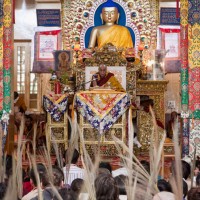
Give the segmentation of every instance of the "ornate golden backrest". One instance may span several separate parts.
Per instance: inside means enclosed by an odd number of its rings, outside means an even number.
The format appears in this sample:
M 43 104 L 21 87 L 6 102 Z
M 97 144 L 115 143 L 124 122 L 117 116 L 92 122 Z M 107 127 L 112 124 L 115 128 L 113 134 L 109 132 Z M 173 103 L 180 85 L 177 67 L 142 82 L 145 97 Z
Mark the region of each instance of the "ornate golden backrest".
M 136 65 L 132 64 L 128 65 L 127 61 L 123 55 L 123 49 L 118 49 L 111 44 L 106 44 L 103 48 L 99 49 L 96 49 L 91 58 L 87 58 L 84 60 L 84 64 L 78 64 L 76 68 L 76 82 L 79 86 L 78 90 L 85 90 L 85 82 L 91 80 L 89 74 L 88 76 L 88 71 L 92 71 L 94 70 L 89 70 L 90 67 L 93 67 L 93 69 L 101 64 L 105 64 L 108 66 L 112 66 L 112 70 L 109 71 L 114 72 L 115 75 L 119 74 L 123 74 L 119 76 L 123 77 L 122 83 L 119 78 L 119 80 L 122 85 L 126 90 L 132 97 L 132 99 L 135 99 L 136 95 L 136 72 L 140 67 L 140 63 Z M 119 67 L 124 67 L 125 71 L 126 72 L 122 72 L 123 70 L 120 72 L 116 69 Z

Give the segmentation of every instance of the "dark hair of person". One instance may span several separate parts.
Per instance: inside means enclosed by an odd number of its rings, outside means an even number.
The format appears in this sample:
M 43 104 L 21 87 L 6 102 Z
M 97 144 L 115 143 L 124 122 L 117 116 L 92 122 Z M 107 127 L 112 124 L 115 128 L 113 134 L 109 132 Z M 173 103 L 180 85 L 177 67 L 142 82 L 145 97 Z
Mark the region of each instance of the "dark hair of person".
M 26 120 L 27 119 L 31 119 L 29 120 L 33 121 L 33 118 L 29 115 L 25 115 Z
M 76 164 L 78 160 L 79 156 L 79 153 L 77 149 L 74 149 L 73 155 L 71 159 L 71 162 L 72 164 Z M 68 161 L 68 158 L 70 154 L 69 150 L 67 150 L 69 149 L 65 150 L 64 155 L 65 162 L 67 165 Z
M 187 196 L 188 190 L 188 185 L 183 179 L 183 197 L 185 198 Z
M 183 177 L 186 181 L 190 175 L 191 171 L 191 167 L 190 164 L 185 161 L 182 160 L 182 169 Z
M 70 189 L 64 188 L 62 188 L 58 190 L 59 195 L 60 195 L 63 200 L 77 200 L 77 195 Z M 58 200 L 58 199 L 55 195 L 53 199 L 54 200 Z
M 186 181 L 189 176 L 190 176 L 191 170 L 190 163 L 189 165 L 186 161 L 182 160 L 181 159 L 182 171 L 182 176 Z M 171 171 L 174 176 L 176 176 L 175 165 L 175 161 L 172 161 L 171 167 Z
M 49 186 L 50 182 L 50 178 L 48 172 L 46 171 L 42 174 L 41 175 L 41 181 L 42 185 L 44 188 L 48 186 Z
M 99 168 L 104 168 L 108 169 L 110 173 L 112 173 L 112 169 L 110 163 L 108 162 L 100 162 L 99 164 Z
M 6 194 L 7 186 L 5 182 L 1 182 L 0 185 L 0 200 L 3 200 Z
M 79 178 L 75 179 L 74 179 L 71 184 L 71 189 L 78 195 L 79 195 L 84 185 L 84 180 Z
M 46 172 L 46 170 L 45 166 L 41 163 L 40 163 L 35 167 L 37 167 L 37 171 L 39 176 L 40 182 L 42 178 Z M 34 169 L 32 168 L 29 173 L 30 178 L 32 181 L 35 187 L 36 185 L 37 187 L 37 182 L 35 174 Z
M 119 195 L 126 195 L 127 194 L 126 189 L 125 185 L 126 187 L 126 181 L 128 180 L 127 176 L 123 175 L 118 175 L 120 176 L 116 176 L 114 179 L 118 188 L 119 192 Z
M 196 178 L 196 186 L 199 187 L 200 187 L 200 173 L 199 173 Z
M 97 173 L 97 175 L 102 174 L 111 174 L 109 170 L 106 168 L 98 168 Z
M 6 157 L 6 173 L 8 180 L 9 178 L 12 174 L 12 156 L 8 155 Z
M 53 182 L 54 186 L 60 187 L 61 185 L 62 181 L 64 181 L 64 174 L 62 170 L 57 166 L 53 166 L 52 171 L 53 169 Z
M 19 97 L 19 96 L 18 92 L 14 91 L 14 100 Z
M 159 181 L 158 179 L 157 186 L 160 192 L 164 191 L 171 192 L 172 192 L 172 189 L 170 183 L 163 179 L 160 179 Z
M 200 160 L 196 160 L 195 166 L 200 170 Z
M 140 162 L 146 171 L 150 174 L 150 166 L 149 162 L 145 160 L 141 160 Z
M 200 200 L 200 187 L 193 187 L 195 188 L 191 188 L 188 192 L 187 199 L 190 200 Z
M 95 180 L 95 186 L 96 196 L 96 200 L 118 200 L 119 198 L 119 192 L 116 183 L 114 179 L 111 175 L 104 174 L 100 174 Z

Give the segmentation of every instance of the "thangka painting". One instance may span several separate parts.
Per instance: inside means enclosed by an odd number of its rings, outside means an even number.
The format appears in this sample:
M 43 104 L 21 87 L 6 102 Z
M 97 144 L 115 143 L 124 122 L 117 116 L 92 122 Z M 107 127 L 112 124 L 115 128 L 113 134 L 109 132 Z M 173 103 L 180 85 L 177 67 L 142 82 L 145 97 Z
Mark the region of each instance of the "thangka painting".
M 68 50 L 57 50 L 59 51 L 55 51 L 53 52 L 54 58 L 54 65 L 55 63 L 54 67 L 55 71 L 68 71 L 70 70 L 70 66 L 73 60 L 73 56 L 72 51 Z
M 61 36 L 61 30 L 56 30 L 52 31 L 38 32 L 35 33 L 34 44 L 34 57 L 33 68 L 32 72 L 37 73 L 50 73 L 55 70 L 53 51 L 57 50 L 61 49 L 61 43 L 62 45 Z
M 159 29 L 161 33 L 161 39 L 162 43 L 161 44 L 161 48 L 166 50 L 165 63 L 165 73 L 180 73 L 181 67 L 180 48 L 180 28 L 176 27 L 178 28 L 159 28 Z

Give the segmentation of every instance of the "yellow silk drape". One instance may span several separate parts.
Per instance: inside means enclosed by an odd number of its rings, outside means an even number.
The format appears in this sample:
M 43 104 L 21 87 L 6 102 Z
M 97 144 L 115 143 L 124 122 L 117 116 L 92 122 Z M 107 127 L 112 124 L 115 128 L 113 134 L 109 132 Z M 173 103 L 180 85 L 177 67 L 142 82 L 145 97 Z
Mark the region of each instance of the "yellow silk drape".
M 128 29 L 125 27 L 118 25 L 113 25 L 99 36 L 98 41 L 98 47 L 100 48 L 104 46 L 104 45 L 108 43 L 112 43 L 114 46 L 118 47 L 129 48 L 133 47 L 133 43 L 131 35 Z

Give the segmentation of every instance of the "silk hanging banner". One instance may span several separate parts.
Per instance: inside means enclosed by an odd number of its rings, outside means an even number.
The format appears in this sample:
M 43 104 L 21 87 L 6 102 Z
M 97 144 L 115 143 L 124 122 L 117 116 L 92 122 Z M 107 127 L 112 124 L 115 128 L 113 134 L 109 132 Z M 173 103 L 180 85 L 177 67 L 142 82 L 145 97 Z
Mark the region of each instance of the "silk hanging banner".
M 62 43 L 61 36 L 61 30 L 54 30 L 52 31 L 47 31 L 37 32 L 35 33 L 34 42 L 34 57 L 33 68 L 32 72 L 37 73 L 50 73 L 55 70 L 54 58 L 53 53 L 56 50 L 60 50 L 61 48 Z
M 0 111 L 4 110 L 3 109 L 3 1 L 0 1 Z

